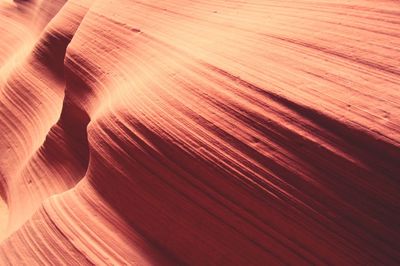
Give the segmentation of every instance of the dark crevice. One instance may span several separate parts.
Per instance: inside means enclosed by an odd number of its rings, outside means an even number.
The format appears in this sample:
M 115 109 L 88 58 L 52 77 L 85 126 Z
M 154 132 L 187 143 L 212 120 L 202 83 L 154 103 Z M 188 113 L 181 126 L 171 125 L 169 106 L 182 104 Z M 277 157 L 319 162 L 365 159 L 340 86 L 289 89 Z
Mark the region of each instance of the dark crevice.
M 69 97 L 69 84 L 68 79 L 71 78 L 66 71 L 65 62 L 67 49 L 87 12 L 89 8 L 82 15 L 80 22 L 76 25 L 74 31 L 69 30 L 65 32 L 59 30 L 55 24 L 49 23 L 46 30 L 41 35 L 33 48 L 30 56 L 27 60 L 27 64 L 32 66 L 52 81 L 55 81 L 60 85 L 53 88 L 48 88 L 54 90 L 64 88 L 64 97 L 60 117 L 57 123 L 51 127 L 43 143 L 37 150 L 33 152 L 31 157 L 27 163 L 21 167 L 21 170 L 25 170 L 29 164 L 35 163 L 35 160 L 44 162 L 48 171 L 53 172 L 52 178 L 57 179 L 63 179 L 56 182 L 66 184 L 66 190 L 74 186 L 85 175 L 88 165 L 89 158 L 87 134 L 86 128 L 90 120 L 88 114 L 80 109 Z M 9 190 L 8 184 L 0 184 L 0 193 L 7 204 L 8 198 L 6 194 Z M 30 179 L 23 180 L 28 184 L 32 184 L 34 180 Z M 54 191 L 48 196 L 61 192 L 52 190 Z M 64 176 L 68 172 L 71 176 Z M 19 178 L 26 178 L 22 176 Z M 16 231 L 19 229 L 12 229 Z

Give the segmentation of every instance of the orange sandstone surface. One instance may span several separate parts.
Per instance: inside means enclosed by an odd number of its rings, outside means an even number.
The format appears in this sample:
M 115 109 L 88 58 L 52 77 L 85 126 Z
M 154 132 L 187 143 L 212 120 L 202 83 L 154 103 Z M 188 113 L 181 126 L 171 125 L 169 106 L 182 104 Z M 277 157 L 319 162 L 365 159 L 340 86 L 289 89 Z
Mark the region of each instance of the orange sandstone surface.
M 0 265 L 351 265 L 400 265 L 400 2 L 393 0 L 313 0 L 291 1 L 269 0 L 40 0 L 0 1 Z

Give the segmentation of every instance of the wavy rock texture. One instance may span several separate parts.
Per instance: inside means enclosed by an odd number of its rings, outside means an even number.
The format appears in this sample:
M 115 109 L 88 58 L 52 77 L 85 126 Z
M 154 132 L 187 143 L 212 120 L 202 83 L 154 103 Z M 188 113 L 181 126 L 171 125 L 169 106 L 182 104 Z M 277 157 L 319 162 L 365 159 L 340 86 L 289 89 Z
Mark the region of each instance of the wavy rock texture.
M 295 1 L 261 0 L 228 1 L 180 0 L 59 0 L 0 1 L 0 131 L 2 135 L 0 142 L 0 265 L 148 265 L 279 265 L 283 264 L 396 265 L 400 263 L 400 28 L 400 4 L 396 1 L 341 0 Z

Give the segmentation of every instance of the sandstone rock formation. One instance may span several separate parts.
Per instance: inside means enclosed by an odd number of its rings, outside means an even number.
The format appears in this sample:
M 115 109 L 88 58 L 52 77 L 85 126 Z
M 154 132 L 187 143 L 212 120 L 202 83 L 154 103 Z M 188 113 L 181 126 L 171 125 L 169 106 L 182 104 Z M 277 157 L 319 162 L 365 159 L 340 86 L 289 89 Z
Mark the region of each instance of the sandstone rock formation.
M 400 5 L 398 1 L 341 0 L 291 1 L 265 0 L 162 0 L 56 0 L 4 1 L 0 2 L 0 174 L 0 265 L 7 265 L 273 265 L 291 264 L 296 265 L 400 265 L 400 64 Z

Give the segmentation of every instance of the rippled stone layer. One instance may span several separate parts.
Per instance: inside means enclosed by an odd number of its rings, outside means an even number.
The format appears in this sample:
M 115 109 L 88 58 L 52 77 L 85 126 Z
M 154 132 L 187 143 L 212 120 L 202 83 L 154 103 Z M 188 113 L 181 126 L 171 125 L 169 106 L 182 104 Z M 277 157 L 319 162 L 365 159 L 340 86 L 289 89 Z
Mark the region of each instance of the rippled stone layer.
M 161 1 L 61 0 L 57 1 L 0 1 L 0 131 L 3 135 L 0 141 L 0 264 L 97 265 L 155 264 L 234 265 L 328 264 L 345 265 L 395 265 L 400 263 L 400 183 L 400 38 L 400 5 L 395 1 L 339 0 L 299 1 L 254 0 L 240 1 L 165 0 Z

